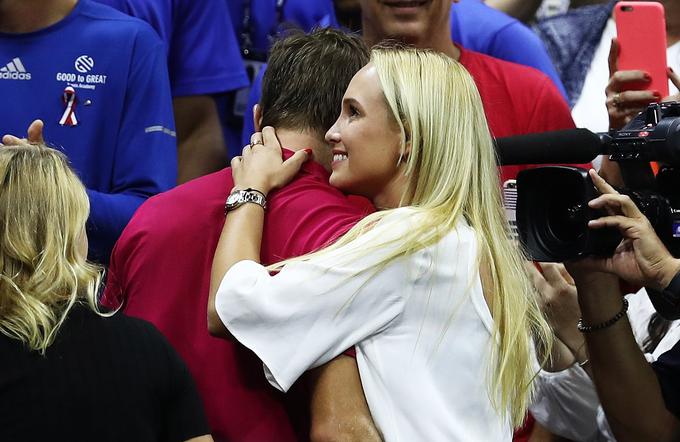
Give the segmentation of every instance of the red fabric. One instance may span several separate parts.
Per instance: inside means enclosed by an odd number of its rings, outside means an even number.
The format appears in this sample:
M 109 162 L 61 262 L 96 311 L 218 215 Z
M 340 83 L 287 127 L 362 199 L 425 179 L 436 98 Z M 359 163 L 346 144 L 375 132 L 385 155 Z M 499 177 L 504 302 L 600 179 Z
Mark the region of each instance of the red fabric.
M 307 437 L 303 433 L 296 436 L 280 394 L 266 383 L 260 363 L 252 353 L 235 343 L 208 335 L 206 317 L 210 267 L 224 219 L 224 202 L 233 185 L 229 168 L 214 174 L 197 179 L 150 199 L 140 207 L 118 241 L 112 255 L 104 301 L 112 307 L 125 301 L 124 313 L 151 321 L 164 333 L 186 362 L 198 385 L 214 435 L 217 440 L 262 441 L 268 440 L 291 441 Z M 328 185 L 328 174 L 317 163 L 308 162 L 297 180 L 271 196 L 263 236 L 262 263 L 269 263 L 317 249 L 342 234 L 371 209 L 366 200 L 347 198 Z M 535 70 L 462 49 L 460 62 L 470 71 L 478 86 L 493 136 L 500 137 L 574 127 L 568 107 L 548 78 Z M 525 166 L 509 166 L 502 169 L 503 180 L 514 177 Z M 300 404 L 296 407 L 307 410 L 307 404 Z
M 151 321 L 165 335 L 187 363 L 199 389 L 216 440 L 253 441 L 293 441 L 306 438 L 307 428 L 302 428 L 296 436 L 281 395 L 265 381 L 261 362 L 249 351 L 235 342 L 211 337 L 208 333 L 206 314 L 211 264 L 224 219 L 224 202 L 233 186 L 230 168 L 197 179 L 150 199 L 140 207 L 118 241 L 113 251 L 104 298 L 106 305 L 115 306 L 124 301 L 124 313 Z M 287 257 L 297 256 L 319 248 L 348 230 L 358 220 L 373 210 L 366 200 L 354 197 L 348 198 L 328 185 L 328 174 L 318 163 L 308 162 L 296 180 L 283 189 L 271 195 L 265 223 L 261 258 L 263 263 L 269 264 Z M 307 404 L 291 404 L 297 413 L 306 413 Z
M 491 133 L 496 138 L 572 128 L 575 127 L 568 105 L 558 90 L 547 76 L 536 69 L 498 59 L 459 47 L 461 54 L 459 61 L 470 73 L 474 79 L 481 96 Z M 518 165 L 501 167 L 501 182 L 516 178 L 519 171 L 538 166 Z M 574 166 L 590 168 L 590 164 L 575 164 Z

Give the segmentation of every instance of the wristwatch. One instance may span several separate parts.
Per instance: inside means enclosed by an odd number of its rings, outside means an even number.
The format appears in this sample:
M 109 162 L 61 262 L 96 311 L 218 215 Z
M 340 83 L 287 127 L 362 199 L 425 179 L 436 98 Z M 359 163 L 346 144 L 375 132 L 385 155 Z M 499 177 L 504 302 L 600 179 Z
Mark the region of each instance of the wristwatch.
M 248 188 L 243 190 L 238 189 L 234 189 L 228 197 L 227 197 L 225 205 L 225 215 L 230 211 L 235 209 L 246 203 L 254 203 L 260 205 L 265 211 L 267 207 L 266 196 L 261 192 L 252 188 Z

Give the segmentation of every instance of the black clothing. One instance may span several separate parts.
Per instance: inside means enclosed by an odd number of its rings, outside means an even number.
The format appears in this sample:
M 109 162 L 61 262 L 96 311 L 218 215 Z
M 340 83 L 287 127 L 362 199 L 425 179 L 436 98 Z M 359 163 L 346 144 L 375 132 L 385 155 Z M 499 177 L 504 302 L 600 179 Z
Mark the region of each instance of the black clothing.
M 674 347 L 661 355 L 652 365 L 657 375 L 667 409 L 680 420 L 680 341 Z
M 201 402 L 186 366 L 164 337 L 150 323 L 118 313 L 110 318 L 101 317 L 86 307 L 77 305 L 72 310 L 45 355 L 30 350 L 21 342 L 0 333 L 0 442 L 45 441 L 181 441 L 210 433 Z

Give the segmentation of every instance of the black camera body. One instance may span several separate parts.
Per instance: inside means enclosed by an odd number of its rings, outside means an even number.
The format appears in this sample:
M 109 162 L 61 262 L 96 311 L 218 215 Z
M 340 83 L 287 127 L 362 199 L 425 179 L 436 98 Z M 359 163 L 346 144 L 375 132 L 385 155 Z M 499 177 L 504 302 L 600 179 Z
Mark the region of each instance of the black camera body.
M 517 226 L 520 239 L 533 260 L 548 262 L 561 262 L 589 255 L 610 256 L 622 238 L 616 229 L 590 229 L 587 222 L 605 215 L 602 211 L 591 209 L 587 203 L 599 195 L 586 170 L 580 168 L 563 166 L 548 166 L 521 171 L 517 178 Z M 619 191 L 630 196 L 643 213 L 648 217 L 658 235 L 673 255 L 680 256 L 680 177 L 680 103 L 672 102 L 651 105 L 621 130 L 599 135 L 597 150 L 619 164 L 625 187 Z M 649 161 L 657 161 L 663 164 L 655 177 Z

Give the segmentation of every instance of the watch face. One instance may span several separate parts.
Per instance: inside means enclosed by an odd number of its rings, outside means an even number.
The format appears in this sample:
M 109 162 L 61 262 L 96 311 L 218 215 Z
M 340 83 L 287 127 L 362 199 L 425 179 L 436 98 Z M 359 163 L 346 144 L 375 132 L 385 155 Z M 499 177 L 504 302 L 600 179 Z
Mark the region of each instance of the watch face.
M 239 203 L 242 199 L 242 195 L 241 191 L 237 191 L 230 194 L 227 199 L 226 203 L 228 208 L 231 208 Z

